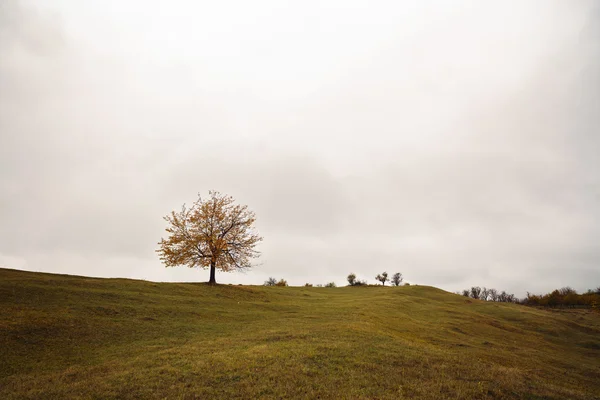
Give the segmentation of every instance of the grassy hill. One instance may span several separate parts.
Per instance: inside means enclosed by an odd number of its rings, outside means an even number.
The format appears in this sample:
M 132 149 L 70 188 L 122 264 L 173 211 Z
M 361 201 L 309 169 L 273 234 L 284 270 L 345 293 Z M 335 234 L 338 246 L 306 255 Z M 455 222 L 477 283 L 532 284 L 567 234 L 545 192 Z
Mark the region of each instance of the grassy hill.
M 600 399 L 600 314 L 584 311 L 547 311 L 510 304 L 497 304 L 468 299 L 432 287 L 416 286 L 392 288 L 372 287 L 316 288 L 243 286 L 161 283 L 120 279 L 98 279 L 0 269 L 0 398 L 176 398 L 314 398 L 531 399 Z

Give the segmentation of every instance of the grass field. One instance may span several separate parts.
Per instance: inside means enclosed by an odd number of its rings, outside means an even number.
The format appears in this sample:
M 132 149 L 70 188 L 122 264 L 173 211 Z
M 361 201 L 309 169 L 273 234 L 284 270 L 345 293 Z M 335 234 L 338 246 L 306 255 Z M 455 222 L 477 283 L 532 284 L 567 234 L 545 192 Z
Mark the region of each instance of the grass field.
M 428 286 L 328 288 L 275 287 L 161 283 L 120 279 L 98 279 L 0 269 L 0 399 L 99 398 L 268 398 L 403 399 L 600 399 L 600 314 L 589 311 L 552 311 L 472 300 Z

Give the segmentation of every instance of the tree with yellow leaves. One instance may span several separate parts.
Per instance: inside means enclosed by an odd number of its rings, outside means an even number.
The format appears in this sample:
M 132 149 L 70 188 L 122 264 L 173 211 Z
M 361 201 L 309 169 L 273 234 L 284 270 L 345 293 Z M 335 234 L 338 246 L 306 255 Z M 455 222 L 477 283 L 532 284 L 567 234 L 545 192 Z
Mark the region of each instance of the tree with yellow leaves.
M 204 199 L 199 195 L 197 201 L 188 209 L 184 203 L 180 212 L 173 211 L 164 218 L 168 223 L 166 230 L 170 235 L 166 238 L 162 238 L 156 251 L 166 267 L 185 265 L 191 268 L 197 267 L 205 269 L 210 267 L 210 275 L 209 284 L 216 284 L 215 273 L 217 269 L 226 272 L 251 268 L 251 259 L 256 258 L 261 254 L 254 248 L 262 239 L 253 226 L 256 219 L 255 214 L 244 205 L 235 205 L 233 197 L 210 190 L 208 198 Z

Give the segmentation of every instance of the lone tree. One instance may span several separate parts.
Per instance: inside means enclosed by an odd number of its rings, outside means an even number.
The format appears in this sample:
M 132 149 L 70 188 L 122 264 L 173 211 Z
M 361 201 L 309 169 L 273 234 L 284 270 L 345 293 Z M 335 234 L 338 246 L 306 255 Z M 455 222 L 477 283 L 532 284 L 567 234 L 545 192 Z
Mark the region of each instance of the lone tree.
M 277 280 L 275 278 L 271 277 L 269 279 L 264 282 L 264 286 L 275 286 L 277 284 Z
M 356 275 L 353 273 L 352 273 L 347 276 L 347 280 L 349 284 L 349 286 L 355 286 L 356 282 Z
M 204 199 L 199 195 L 197 201 L 189 208 L 183 205 L 180 212 L 172 212 L 164 218 L 168 223 L 166 230 L 169 234 L 168 238 L 164 238 L 158 243 L 160 247 L 156 250 L 162 262 L 168 267 L 183 265 L 190 267 L 210 268 L 210 275 L 209 284 L 216 284 L 215 274 L 216 268 L 226 272 L 237 270 L 243 270 L 252 267 L 250 261 L 261 254 L 255 250 L 256 244 L 262 240 L 254 228 L 255 214 L 247 209 L 246 205 L 235 205 L 233 198 L 215 191 L 210 191 L 208 198 Z
M 403 279 L 402 273 L 398 273 L 400 272 L 396 273 L 392 276 L 392 278 L 391 282 L 394 286 L 398 286 L 402 283 Z
M 387 272 L 383 272 L 382 274 L 379 274 L 374 278 L 379 281 L 385 286 L 385 282 L 388 281 L 389 281 L 388 274 Z
M 357 279 L 356 274 L 352 273 L 348 275 L 347 280 L 349 284 L 348 286 L 362 286 L 367 285 L 367 282 L 363 280 L 364 281 Z

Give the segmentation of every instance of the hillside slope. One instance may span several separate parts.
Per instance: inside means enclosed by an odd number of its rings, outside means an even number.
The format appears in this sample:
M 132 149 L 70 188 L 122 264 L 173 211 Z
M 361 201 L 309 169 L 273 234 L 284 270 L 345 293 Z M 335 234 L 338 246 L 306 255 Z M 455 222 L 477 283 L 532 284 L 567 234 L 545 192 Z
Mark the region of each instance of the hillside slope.
M 600 399 L 600 315 L 586 311 L 547 311 L 509 304 L 495 304 L 472 300 L 429 287 L 418 286 L 391 288 L 385 287 L 302 288 L 161 283 L 120 279 L 98 279 L 0 269 L 0 398 L 301 398 L 546 399 Z

